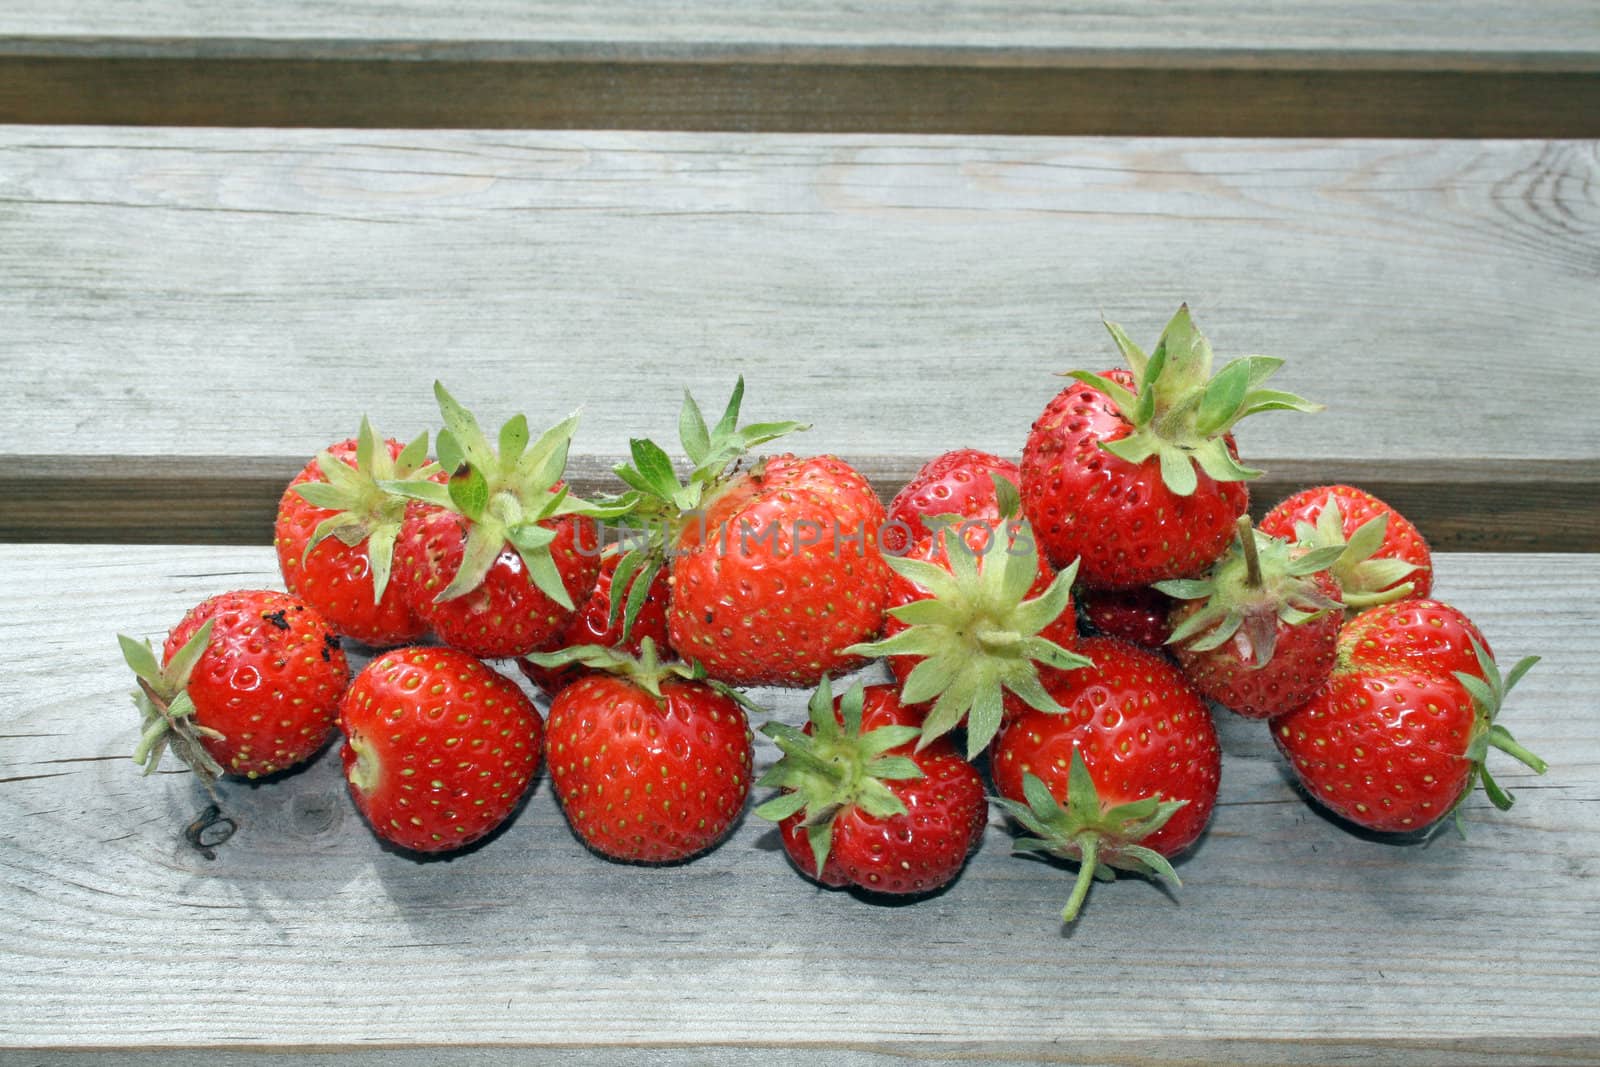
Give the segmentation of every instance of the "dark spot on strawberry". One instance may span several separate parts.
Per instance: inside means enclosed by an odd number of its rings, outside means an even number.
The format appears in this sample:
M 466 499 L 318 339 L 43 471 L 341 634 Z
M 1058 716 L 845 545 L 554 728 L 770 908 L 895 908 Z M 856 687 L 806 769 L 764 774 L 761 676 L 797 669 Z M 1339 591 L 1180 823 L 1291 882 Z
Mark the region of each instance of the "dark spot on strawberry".
M 278 629 L 286 631 L 290 629 L 290 625 L 287 620 L 285 610 L 280 610 L 262 614 L 263 620 L 269 622 Z

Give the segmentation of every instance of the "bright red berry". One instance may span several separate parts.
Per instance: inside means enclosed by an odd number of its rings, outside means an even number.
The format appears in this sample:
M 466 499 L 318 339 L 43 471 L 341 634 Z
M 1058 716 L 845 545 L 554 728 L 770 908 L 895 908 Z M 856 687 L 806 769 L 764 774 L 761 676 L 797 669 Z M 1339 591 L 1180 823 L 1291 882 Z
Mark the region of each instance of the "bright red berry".
M 538 651 L 547 652 L 588 645 L 617 649 L 635 654 L 642 650 L 644 640 L 648 638 L 659 648 L 666 648 L 668 642 L 666 613 L 669 591 L 666 571 L 658 571 L 653 580 L 644 586 L 638 612 L 624 640 L 624 612 L 613 605 L 611 591 L 621 555 L 611 551 L 604 556 L 594 591 L 562 628 Z M 581 663 L 570 663 L 558 668 L 541 667 L 520 657 L 517 662 L 523 673 L 551 698 L 586 672 Z M 625 599 L 636 587 L 631 581 L 622 595 Z
M 977 449 L 959 449 L 937 456 L 924 465 L 891 501 L 881 539 L 884 552 L 901 555 L 931 533 L 924 520 L 931 516 L 952 515 L 967 519 L 999 520 L 1001 516 L 994 479 L 997 474 L 1015 484 L 1020 483 L 1020 471 L 1016 462 Z
M 1102 635 L 1120 639 L 1144 648 L 1159 649 L 1165 645 L 1172 632 L 1170 616 L 1174 603 L 1173 599 L 1151 587 L 1138 587 L 1133 589 L 1088 591 L 1081 596 L 1079 602 L 1088 621 Z
M 1430 550 L 1415 525 L 1393 508 L 1371 494 L 1348 485 L 1331 485 L 1302 490 L 1274 506 L 1263 518 L 1258 528 L 1273 536 L 1295 540 L 1311 546 L 1348 542 L 1355 550 L 1331 569 L 1352 611 L 1388 601 L 1373 596 L 1387 594 L 1387 599 L 1411 598 L 1424 600 L 1431 594 L 1433 573 Z
M 373 660 L 353 681 L 341 705 L 340 724 L 346 739 L 340 754 L 353 801 L 379 837 L 400 847 L 427 854 L 458 849 L 492 832 L 512 814 L 533 782 L 540 764 L 542 724 L 536 708 L 515 683 L 467 653 L 450 648 L 412 648 L 390 651 Z

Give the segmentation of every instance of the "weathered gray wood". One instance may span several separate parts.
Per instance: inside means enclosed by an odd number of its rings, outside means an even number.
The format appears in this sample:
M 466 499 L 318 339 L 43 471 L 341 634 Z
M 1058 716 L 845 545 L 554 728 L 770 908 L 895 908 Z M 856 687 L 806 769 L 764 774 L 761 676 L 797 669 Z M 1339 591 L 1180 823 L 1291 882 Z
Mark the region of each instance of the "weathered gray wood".
M 1333 0 L 1304 4 L 1193 2 L 1163 5 L 1159 14 L 1131 1 L 1022 6 L 1001 2 L 849 4 L 588 4 L 498 2 L 463 6 L 420 0 L 374 5 L 300 2 L 273 5 L 22 1 L 0 12 L 0 121 L 212 125 L 439 126 L 1117 134 L 1392 136 L 1594 136 L 1600 126 L 1600 18 L 1584 0 L 1555 0 L 1532 7 L 1483 0 L 1452 6 L 1447 18 L 1425 6 Z
M 362 411 L 395 435 L 437 425 L 429 384 L 439 376 L 491 422 L 523 408 L 539 423 L 584 407 L 575 455 L 579 480 L 599 475 L 636 434 L 671 435 L 680 385 L 715 404 L 742 370 L 750 416 L 813 419 L 797 447 L 855 458 L 890 492 L 928 455 L 962 444 L 1015 453 L 1065 368 L 1116 362 L 1097 320 L 1102 309 L 1148 344 L 1180 300 L 1188 299 L 1224 357 L 1259 350 L 1288 358 L 1282 384 L 1330 405 L 1321 416 L 1264 415 L 1241 430 L 1241 448 L 1273 476 L 1260 497 L 1323 478 L 1374 481 L 1446 544 L 1475 548 L 1586 548 L 1600 542 L 1600 436 L 1580 398 L 1600 395 L 1600 369 L 1585 354 L 1600 330 L 1600 157 L 1593 143 L 1256 142 L 524 133 L 12 129 L 0 132 L 0 401 L 8 429 L 0 537 L 262 540 L 281 481 L 320 446 L 352 433 Z
M 367 1062 L 374 1044 L 403 1062 L 498 1062 L 593 1049 L 608 1063 L 647 1048 L 673 1062 L 891 1062 L 896 1056 L 966 1062 L 1035 1057 L 1061 1062 L 1280 1061 L 1462 1063 L 1600 1061 L 1600 973 L 1600 749 L 1593 727 L 1600 556 L 1445 555 L 1438 560 L 1438 592 L 1474 616 L 1504 659 L 1536 651 L 1547 658 L 1518 689 L 1504 721 L 1553 764 L 1545 779 L 1505 767 L 1518 807 L 1501 815 L 1479 797 L 1469 809 L 1470 838 L 1407 847 L 1356 838 L 1314 813 L 1294 793 L 1259 724 L 1224 721 L 1223 801 L 1209 835 L 1180 869 L 1186 884 L 1174 899 L 1138 880 L 1098 888 L 1077 928 L 1064 937 L 1053 922 L 1068 872 L 1005 855 L 1005 836 L 994 828 L 963 877 L 943 896 L 896 908 L 810 888 L 789 869 L 767 830 L 748 817 L 725 847 L 687 866 L 653 871 L 607 864 L 573 842 L 543 781 L 511 827 L 487 846 L 447 862 L 417 863 L 380 849 L 345 798 L 332 753 L 286 781 L 226 788 L 243 828 L 210 864 L 188 850 L 175 833 L 201 799 L 184 774 L 141 780 L 125 757 L 136 732 L 111 634 L 161 635 L 192 602 L 221 589 L 276 582 L 268 548 L 1 546 L 0 649 L 0 1041 L 9 1063 L 114 1060 L 126 1050 L 235 1049 L 257 1059 L 277 1050 Z M 760 691 L 781 716 L 796 717 L 800 696 Z

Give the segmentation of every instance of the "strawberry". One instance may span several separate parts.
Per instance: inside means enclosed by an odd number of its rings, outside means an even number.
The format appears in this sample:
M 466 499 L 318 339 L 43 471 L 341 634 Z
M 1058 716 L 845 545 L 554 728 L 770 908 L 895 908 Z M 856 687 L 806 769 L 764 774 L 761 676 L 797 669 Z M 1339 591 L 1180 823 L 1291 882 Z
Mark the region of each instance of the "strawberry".
M 379 837 L 399 847 L 422 853 L 453 851 L 489 834 L 511 815 L 534 780 L 540 764 L 542 724 L 536 708 L 516 684 L 467 653 L 455 649 L 414 647 L 390 651 L 373 660 L 353 681 L 340 707 L 340 725 L 346 739 L 340 754 L 352 799 Z
M 614 603 L 611 593 L 618 564 L 622 557 L 616 551 L 607 551 L 602 557 L 601 566 L 594 592 L 540 652 L 553 652 L 572 647 L 592 645 L 640 653 L 645 639 L 650 639 L 659 647 L 667 644 L 666 606 L 669 594 L 666 572 L 661 572 L 647 585 L 636 581 L 624 601 L 638 592 L 641 599 L 630 633 L 625 636 L 620 602 Z M 586 672 L 580 663 L 568 663 L 558 668 L 542 667 L 525 658 L 519 658 L 516 662 L 524 674 L 550 698 Z
M 551 780 L 571 828 L 584 843 L 606 857 L 625 862 L 656 864 L 682 861 L 711 849 L 727 835 L 741 813 L 750 787 L 753 740 L 738 696 L 727 687 L 706 681 L 700 669 L 658 663 L 654 641 L 646 636 L 638 659 L 600 646 L 584 646 L 532 657 L 546 669 L 581 663 L 589 671 L 561 691 L 551 703 L 546 744 Z
M 1526 657 L 1503 678 L 1481 633 L 1460 611 L 1436 601 L 1404 601 L 1368 609 L 1344 625 L 1339 635 L 1337 663 L 1327 684 L 1306 704 L 1272 721 L 1273 737 L 1305 789 L 1323 806 L 1361 827 L 1382 832 L 1422 831 L 1458 811 L 1480 777 L 1491 802 L 1503 810 L 1511 807 L 1512 797 L 1500 788 L 1484 764 L 1488 749 L 1497 747 L 1542 774 L 1547 764 L 1519 745 L 1496 719 L 1507 693 L 1538 659 Z
M 1137 587 L 1132 589 L 1089 591 L 1080 597 L 1078 602 L 1089 623 L 1103 635 L 1120 639 L 1139 646 L 1154 649 L 1162 648 L 1171 636 L 1170 616 L 1174 603 L 1172 598 L 1151 587 Z
M 1029 707 L 1060 711 L 1040 680 L 1041 671 L 1075 669 L 1089 662 L 1072 650 L 1077 643 L 1076 618 L 1070 595 L 1075 566 L 1057 574 L 1039 555 L 1026 521 L 973 519 L 923 539 L 908 557 L 886 560 L 893 571 L 885 639 L 846 650 L 870 656 L 885 656 L 902 686 L 901 700 L 915 707 L 933 701 L 922 724 L 922 747 L 965 721 L 969 760 L 989 744 L 1004 718 Z
M 218 594 L 193 608 L 167 636 L 160 667 L 149 644 L 118 635 L 124 657 L 140 681 L 133 698 L 143 717 L 143 735 L 133 757 L 151 774 L 167 747 L 209 787 L 218 775 L 229 774 L 253 779 L 279 772 L 311 759 L 332 733 L 338 702 L 349 681 L 349 669 L 335 631 L 315 609 L 289 594 L 259 589 Z
M 290 482 L 279 503 L 275 527 L 275 545 L 286 588 L 319 610 L 338 632 L 369 645 L 382 647 L 414 641 L 427 627 L 405 604 L 398 589 L 389 585 L 394 544 L 406 505 L 405 500 L 382 490 L 380 481 L 442 478 L 437 465 L 426 460 L 427 437 L 425 433 L 407 446 L 394 439 L 381 439 L 364 417 L 357 438 L 337 443 L 319 454 Z
M 488 440 L 473 417 L 437 382 L 434 389 L 446 427 L 436 438 L 441 464 L 452 473 L 447 486 L 428 481 L 388 481 L 383 488 L 413 501 L 406 509 L 395 550 L 393 579 L 408 606 L 447 644 L 482 657 L 518 656 L 550 642 L 593 591 L 600 565 L 600 542 L 593 520 L 621 511 L 576 499 L 560 481 L 577 418 L 573 415 L 530 444 L 526 418 L 516 415 L 500 430 L 498 451 Z
M 682 483 L 663 449 L 646 439 L 631 442 L 633 464 L 616 467 L 616 474 L 636 492 L 631 518 L 650 524 L 650 537 L 623 556 L 617 575 L 648 581 L 670 561 L 669 637 L 678 655 L 701 662 L 711 677 L 732 685 L 810 686 L 824 675 L 855 668 L 861 660 L 844 649 L 876 635 L 882 626 L 889 574 L 876 539 L 885 511 L 866 479 L 838 457 L 779 455 L 742 471 L 734 464 L 748 448 L 802 427 L 794 422 L 736 427 L 744 385 L 741 378 L 717 427 L 708 427 L 691 397 L 686 394 L 679 435 L 693 469 Z
M 997 475 L 1015 484 L 1021 480 L 1016 462 L 977 449 L 960 449 L 941 454 L 924 465 L 890 502 L 881 538 L 883 550 L 892 555 L 903 555 L 916 543 L 930 534 L 925 518 L 951 514 L 966 519 L 997 519 L 1001 517 L 993 478 Z
M 991 750 L 991 772 L 1001 807 L 1034 836 L 1017 841 L 1016 848 L 1077 860 L 1081 864 L 1076 886 L 1063 912 L 1063 921 L 1073 921 L 1095 877 L 1112 878 L 1116 869 L 1155 876 L 1179 884 L 1168 858 L 1191 846 L 1202 833 L 1214 808 L 1220 776 L 1220 750 L 1210 714 L 1198 692 L 1169 662 L 1151 652 L 1107 637 L 1082 640 L 1080 648 L 1094 666 L 1050 676 L 1045 684 L 1065 714 L 1030 710 L 1004 725 Z
M 809 703 L 810 720 L 802 731 L 773 721 L 762 728 L 785 754 L 757 783 L 783 791 L 757 808 L 755 814 L 778 823 L 785 852 L 801 872 L 831 887 L 856 886 L 877 893 L 900 895 L 929 893 L 953 881 L 981 838 L 988 813 L 980 777 L 944 739 L 916 748 L 918 713 L 902 704 L 893 686 L 856 684 L 835 703 L 825 677 Z
M 1346 550 L 1342 543 L 1311 551 L 1253 531 L 1248 516 L 1239 517 L 1237 546 L 1214 565 L 1204 579 L 1177 579 L 1157 584 L 1157 589 L 1182 601 L 1173 609 L 1170 645 L 1183 671 L 1203 695 L 1248 718 L 1264 719 L 1293 709 L 1311 697 L 1327 679 L 1334 662 L 1343 609 L 1337 586 L 1326 569 Z
M 1071 372 L 1076 382 L 1059 393 L 1035 422 L 1023 452 L 1021 491 L 1026 514 L 1049 560 L 1058 567 L 1080 559 L 1079 580 L 1089 589 L 1126 589 L 1201 573 L 1224 551 L 1249 500 L 1244 481 L 1261 473 L 1239 464 L 1231 430 L 1244 416 L 1281 407 L 1308 412 L 1319 408 L 1291 394 L 1260 388 L 1282 361 L 1260 355 L 1237 359 L 1211 378 L 1212 351 L 1182 306 L 1148 358 L 1115 324 L 1106 324 L 1133 371 Z
M 1335 564 L 1331 571 L 1351 612 L 1405 597 L 1427 599 L 1432 589 L 1432 556 L 1418 529 L 1408 519 L 1370 493 L 1344 484 L 1305 489 L 1274 506 L 1262 519 L 1259 529 L 1273 536 L 1296 539 L 1311 546 L 1349 542 L 1352 553 Z

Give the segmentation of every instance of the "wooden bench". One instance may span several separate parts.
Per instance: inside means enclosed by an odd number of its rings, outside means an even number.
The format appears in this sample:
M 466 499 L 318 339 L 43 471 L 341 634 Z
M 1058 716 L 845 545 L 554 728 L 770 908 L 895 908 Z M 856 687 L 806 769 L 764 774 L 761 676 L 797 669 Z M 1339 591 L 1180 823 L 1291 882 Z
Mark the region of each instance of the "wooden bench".
M 614 6 L 603 16 L 560 5 L 477 4 L 473 16 L 410 0 L 380 26 L 354 7 L 285 3 L 261 11 L 19 0 L 1 14 L 0 156 L 0 572 L 0 1062 L 374 1062 L 829 1062 L 1600 1062 L 1600 747 L 1594 714 L 1600 586 L 1600 369 L 1600 147 L 1600 100 L 1600 19 L 1591 3 L 1465 4 L 1442 20 L 1389 4 L 1191 4 L 1136 22 L 1133 3 L 1023 15 L 995 5 L 886 5 L 863 20 L 838 9 Z M 670 437 L 681 386 L 716 401 L 743 371 L 751 416 L 814 421 L 794 447 L 846 455 L 889 495 L 927 456 L 960 444 L 1013 453 L 1067 367 L 1113 365 L 1101 312 L 1148 342 L 1184 299 L 1221 353 L 1285 356 L 1282 385 L 1328 404 L 1325 414 L 1264 416 L 1241 431 L 1258 511 L 1300 484 L 1355 480 L 1414 515 L 1439 549 L 1437 593 L 1477 619 L 1504 660 L 1543 654 L 1505 714 L 1521 741 L 1551 761 L 1543 779 L 1505 763 L 1513 811 L 1471 802 L 1467 837 L 1411 847 L 1351 835 L 1305 805 L 1260 726 L 1225 716 L 1222 803 L 1175 896 L 1138 879 L 1103 888 L 1070 933 L 1054 923 L 1070 872 L 1010 855 L 999 825 L 950 891 L 901 908 L 813 889 L 789 869 L 768 826 L 748 815 L 726 846 L 692 864 L 658 871 L 610 865 L 575 843 L 543 781 L 515 822 L 485 848 L 424 864 L 381 850 L 346 799 L 335 753 L 280 783 L 223 787 L 241 830 L 209 863 L 178 836 L 202 794 L 175 770 L 144 782 L 127 759 L 137 731 L 114 633 L 160 637 L 193 602 L 227 588 L 279 585 L 269 528 L 280 487 L 308 456 L 370 415 L 389 434 L 432 428 L 435 376 L 492 422 L 519 410 L 544 423 L 582 406 L 573 480 L 594 489 L 635 434 Z M 804 694 L 757 690 L 777 718 L 799 720 Z

